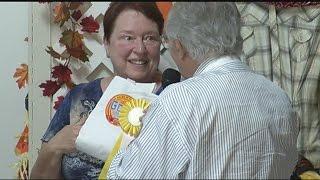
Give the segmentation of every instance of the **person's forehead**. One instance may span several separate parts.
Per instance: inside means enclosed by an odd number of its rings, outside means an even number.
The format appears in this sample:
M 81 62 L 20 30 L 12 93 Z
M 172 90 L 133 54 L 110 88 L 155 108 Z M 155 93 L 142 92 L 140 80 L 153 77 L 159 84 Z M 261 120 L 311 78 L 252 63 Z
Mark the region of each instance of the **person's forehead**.
M 144 14 L 136 10 L 131 9 L 127 9 L 123 11 L 122 11 L 116 19 L 115 22 L 115 28 L 119 27 L 124 28 L 131 26 L 137 28 L 143 28 L 148 29 L 148 28 L 153 31 L 158 31 L 157 24 L 157 23 L 152 20 L 144 15 Z M 143 26 L 135 24 L 138 21 L 143 23 Z

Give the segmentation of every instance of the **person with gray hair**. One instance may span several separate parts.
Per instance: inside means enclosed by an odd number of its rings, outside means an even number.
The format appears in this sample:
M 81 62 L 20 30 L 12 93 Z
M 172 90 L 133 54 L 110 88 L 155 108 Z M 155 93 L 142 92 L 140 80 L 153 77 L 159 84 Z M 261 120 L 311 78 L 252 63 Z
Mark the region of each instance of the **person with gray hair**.
M 119 178 L 138 179 L 142 178 L 169 179 L 179 178 L 188 179 L 289 179 L 294 169 L 298 156 L 296 145 L 298 131 L 296 115 L 291 105 L 290 99 L 282 89 L 269 80 L 253 71 L 239 59 L 242 49 L 242 39 L 240 33 L 241 24 L 240 15 L 234 2 L 175 2 L 169 13 L 165 28 L 165 42 L 175 63 L 186 80 L 169 86 L 152 103 L 142 120 L 143 125 L 139 136 L 129 144 L 126 149 L 121 149 L 113 159 L 108 172 L 108 178 L 115 179 Z

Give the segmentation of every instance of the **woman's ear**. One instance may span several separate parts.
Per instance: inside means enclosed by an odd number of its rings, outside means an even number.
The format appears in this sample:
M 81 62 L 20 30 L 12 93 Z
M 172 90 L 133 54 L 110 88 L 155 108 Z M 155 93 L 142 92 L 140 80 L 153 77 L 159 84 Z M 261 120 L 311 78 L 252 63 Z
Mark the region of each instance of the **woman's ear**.
M 109 51 L 109 43 L 105 38 L 104 41 L 104 47 L 106 51 L 106 55 L 109 59 L 110 58 Z

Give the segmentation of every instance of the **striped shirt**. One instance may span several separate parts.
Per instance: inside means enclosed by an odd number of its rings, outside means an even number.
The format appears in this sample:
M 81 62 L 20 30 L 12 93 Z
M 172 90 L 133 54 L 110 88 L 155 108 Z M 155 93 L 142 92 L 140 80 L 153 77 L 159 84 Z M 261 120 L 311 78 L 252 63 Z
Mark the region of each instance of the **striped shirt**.
M 289 179 L 298 157 L 296 147 L 298 130 L 296 117 L 288 97 L 284 91 L 266 78 L 251 71 L 248 66 L 237 59 L 229 57 L 223 57 L 216 60 L 210 59 L 200 65 L 193 77 L 182 82 L 168 86 L 151 105 L 143 120 L 143 125 L 140 135 L 130 143 L 128 147 L 120 150 L 113 160 L 108 173 L 108 178 L 115 179 L 131 178 L 164 179 L 182 178 L 193 179 L 234 179 L 245 178 L 262 179 L 279 178 Z

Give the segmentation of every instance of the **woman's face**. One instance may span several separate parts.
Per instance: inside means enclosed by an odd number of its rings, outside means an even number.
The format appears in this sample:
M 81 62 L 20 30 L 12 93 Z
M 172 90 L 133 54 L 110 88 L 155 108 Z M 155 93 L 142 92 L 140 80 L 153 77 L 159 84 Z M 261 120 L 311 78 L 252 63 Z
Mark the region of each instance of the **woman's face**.
M 129 78 L 134 80 L 138 82 L 152 82 L 154 76 L 157 70 L 160 58 L 160 42 L 161 42 L 157 24 L 143 15 L 143 14 L 137 11 L 133 10 L 125 10 L 120 13 L 115 22 L 114 28 L 112 33 L 109 39 L 109 42 L 105 42 L 105 45 L 113 65 L 115 74 L 125 78 Z

